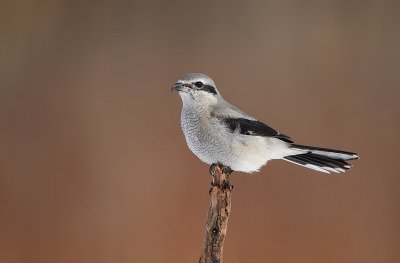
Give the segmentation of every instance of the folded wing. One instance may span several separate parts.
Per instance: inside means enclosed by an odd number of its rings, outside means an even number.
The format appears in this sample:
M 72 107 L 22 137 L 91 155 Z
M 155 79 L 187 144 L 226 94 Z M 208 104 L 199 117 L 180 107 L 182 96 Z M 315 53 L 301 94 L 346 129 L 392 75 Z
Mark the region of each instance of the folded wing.
M 294 143 L 289 136 L 280 133 L 274 129 L 263 123 L 259 121 L 255 120 L 251 120 L 243 118 L 225 118 L 221 120 L 227 125 L 227 126 L 232 133 L 237 133 L 245 135 L 254 136 L 273 137 L 289 143 Z

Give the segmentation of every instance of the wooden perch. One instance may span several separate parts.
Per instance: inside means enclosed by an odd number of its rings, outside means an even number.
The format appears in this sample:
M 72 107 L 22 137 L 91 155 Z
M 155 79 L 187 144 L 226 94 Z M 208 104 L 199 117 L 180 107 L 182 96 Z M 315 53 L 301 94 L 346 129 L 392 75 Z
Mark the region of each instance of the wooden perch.
M 231 192 L 233 187 L 229 181 L 229 175 L 233 172 L 230 168 L 222 166 L 221 164 L 213 164 L 210 168 L 210 174 L 213 176 L 210 191 L 211 200 L 206 222 L 202 253 L 199 260 L 199 263 L 218 263 L 223 262 L 222 258 L 224 241 L 226 234 L 229 216 L 231 209 Z

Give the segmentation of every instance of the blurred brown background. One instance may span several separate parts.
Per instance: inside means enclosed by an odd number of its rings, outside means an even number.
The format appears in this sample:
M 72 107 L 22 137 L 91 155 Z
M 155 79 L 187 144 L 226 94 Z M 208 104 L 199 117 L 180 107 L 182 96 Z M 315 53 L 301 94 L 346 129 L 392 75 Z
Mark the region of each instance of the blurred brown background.
M 400 78 L 399 1 L 233 1 L 216 3 L 212 1 L 120 1 L 88 3 L 76 1 L 11 1 L 1 3 L 0 83 L 0 261 L 5 263 L 34 262 L 197 262 L 203 237 L 203 228 L 209 203 L 208 191 L 210 180 L 207 167 L 188 150 L 179 123 L 181 103 L 179 96 L 169 89 L 184 72 L 202 72 L 212 76 L 226 99 L 301 143 L 359 152 L 361 158 L 347 174 L 328 176 L 281 161 L 273 161 L 255 175 L 233 174 L 233 207 L 225 247 L 225 262 L 400 262 L 400 195 L 399 188 Z

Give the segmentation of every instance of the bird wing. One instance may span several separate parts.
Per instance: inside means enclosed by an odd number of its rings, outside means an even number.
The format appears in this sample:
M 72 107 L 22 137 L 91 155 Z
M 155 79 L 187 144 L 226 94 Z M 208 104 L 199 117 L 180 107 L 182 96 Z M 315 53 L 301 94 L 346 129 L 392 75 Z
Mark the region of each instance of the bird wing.
M 252 120 L 241 118 L 225 118 L 221 120 L 223 121 L 232 133 L 237 133 L 245 135 L 254 136 L 273 137 L 282 140 L 286 142 L 293 143 L 293 142 L 289 136 L 280 133 L 274 129 L 265 124 L 261 122 L 256 120 Z
M 218 107 L 214 107 L 211 112 L 211 116 L 217 118 L 223 122 L 228 128 L 230 132 L 244 135 L 253 136 L 274 137 L 281 140 L 290 143 L 294 143 L 289 136 L 280 133 L 274 129 L 270 127 L 264 123 L 259 121 L 253 117 L 245 113 L 236 107 L 229 103 L 225 101 L 221 101 Z

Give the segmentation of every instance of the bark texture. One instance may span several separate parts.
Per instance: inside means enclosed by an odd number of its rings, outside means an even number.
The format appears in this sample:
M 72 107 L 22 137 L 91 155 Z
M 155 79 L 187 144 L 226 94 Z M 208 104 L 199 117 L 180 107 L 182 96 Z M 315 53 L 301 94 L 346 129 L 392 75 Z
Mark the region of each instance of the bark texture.
M 211 201 L 207 217 L 205 229 L 205 234 L 202 252 L 199 261 L 201 263 L 218 263 L 223 262 L 222 256 L 223 254 L 223 246 L 227 230 L 228 221 L 231 210 L 231 192 L 233 187 L 229 181 L 229 176 L 232 172 L 230 169 L 219 164 L 210 166 L 210 173 L 212 176 L 212 180 L 210 192 Z

